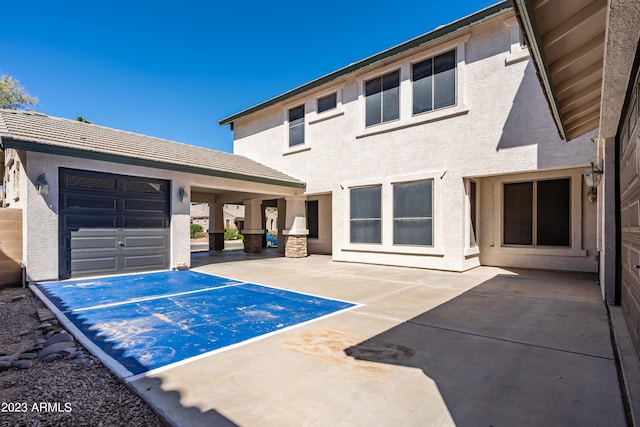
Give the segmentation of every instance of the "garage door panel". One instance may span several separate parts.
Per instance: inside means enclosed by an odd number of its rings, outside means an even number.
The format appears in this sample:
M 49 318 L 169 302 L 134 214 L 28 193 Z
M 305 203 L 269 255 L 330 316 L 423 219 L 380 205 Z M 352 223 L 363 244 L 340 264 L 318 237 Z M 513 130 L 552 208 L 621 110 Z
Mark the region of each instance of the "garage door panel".
M 71 259 L 71 271 L 85 275 L 92 273 L 98 273 L 102 274 L 112 272 L 117 272 L 117 263 L 115 258 L 111 257 L 104 258 L 92 257 L 88 258 Z
M 166 257 L 162 254 L 156 254 L 158 255 L 135 256 L 123 256 L 124 264 L 124 270 L 140 269 L 138 268 L 143 267 L 146 269 L 163 269 L 166 262 Z
M 71 231 L 78 231 L 86 229 L 115 228 L 118 226 L 118 218 L 113 216 L 104 216 L 86 215 L 65 215 L 63 224 L 65 228 Z
M 159 228 L 167 227 L 168 225 L 166 218 L 160 217 L 142 217 L 128 216 L 123 218 L 124 228 L 131 229 L 151 229 L 151 230 Z
M 69 246 L 72 251 L 87 250 L 103 250 L 107 249 L 112 251 L 115 250 L 117 244 L 115 236 L 109 237 L 104 236 L 86 235 L 80 236 L 76 235 L 69 238 Z
M 156 194 L 163 195 L 167 193 L 168 187 L 168 183 L 159 180 L 151 181 L 147 179 L 142 180 L 134 178 L 130 178 L 124 182 L 124 191 L 127 193 L 150 194 Z
M 164 201 L 139 199 L 133 199 L 125 198 L 124 203 L 123 209 L 125 213 L 151 213 L 166 214 L 167 205 Z
M 67 210 L 72 211 L 80 210 L 85 211 L 89 210 L 94 211 L 106 211 L 110 213 L 115 213 L 117 210 L 117 203 L 115 197 L 100 197 L 85 195 L 64 195 L 64 200 L 63 202 Z
M 131 248 L 138 249 L 140 248 L 151 249 L 155 248 L 159 250 L 164 251 L 167 244 L 167 236 L 163 235 L 151 236 L 129 236 L 125 237 L 124 243 L 126 248 Z
M 620 168 L 619 175 L 619 203 L 621 238 L 620 300 L 630 335 L 636 351 L 640 352 L 640 269 L 635 267 L 640 264 L 640 159 L 638 154 L 640 129 L 636 117 L 638 110 L 637 105 L 632 104 L 622 116 L 628 125 L 622 133 L 622 138 L 617 143 L 622 144 L 618 160 Z M 632 98 L 636 103 L 638 98 L 634 95 Z M 629 135 L 628 141 L 624 135 Z

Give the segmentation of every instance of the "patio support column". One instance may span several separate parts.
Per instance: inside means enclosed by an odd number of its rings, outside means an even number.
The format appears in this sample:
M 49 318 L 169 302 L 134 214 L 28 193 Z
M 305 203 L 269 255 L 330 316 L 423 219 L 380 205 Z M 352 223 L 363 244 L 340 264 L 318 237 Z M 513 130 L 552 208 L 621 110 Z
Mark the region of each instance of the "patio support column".
M 249 199 L 244 201 L 245 211 L 244 229 L 241 231 L 244 236 L 244 251 L 249 254 L 256 254 L 262 252 L 262 244 L 265 231 L 262 227 L 262 214 L 261 210 L 262 206 L 262 201 L 258 199 Z
M 224 203 L 218 203 L 209 203 L 209 212 L 210 218 L 209 222 L 210 226 L 209 233 L 209 251 L 220 252 L 224 250 L 224 231 L 225 233 L 224 224 L 223 211 Z
M 300 195 L 298 196 L 291 196 L 285 197 L 286 203 L 286 215 L 284 235 L 285 257 L 292 258 L 302 258 L 307 256 L 307 237 L 310 231 L 307 229 L 306 212 L 306 205 L 305 207 L 306 196 Z

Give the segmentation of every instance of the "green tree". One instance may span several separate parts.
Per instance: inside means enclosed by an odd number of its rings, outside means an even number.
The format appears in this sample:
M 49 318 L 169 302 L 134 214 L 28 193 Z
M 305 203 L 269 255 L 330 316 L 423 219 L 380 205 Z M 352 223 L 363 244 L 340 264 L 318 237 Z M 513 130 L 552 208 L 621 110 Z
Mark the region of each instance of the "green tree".
M 76 121 L 85 123 L 89 124 L 93 124 L 93 122 L 86 119 L 82 116 L 77 116 Z
M 19 85 L 19 82 L 8 75 L 4 74 L 0 78 L 0 108 L 7 109 L 20 109 L 29 106 L 36 106 L 38 102 L 38 99 L 29 95 L 22 86 Z

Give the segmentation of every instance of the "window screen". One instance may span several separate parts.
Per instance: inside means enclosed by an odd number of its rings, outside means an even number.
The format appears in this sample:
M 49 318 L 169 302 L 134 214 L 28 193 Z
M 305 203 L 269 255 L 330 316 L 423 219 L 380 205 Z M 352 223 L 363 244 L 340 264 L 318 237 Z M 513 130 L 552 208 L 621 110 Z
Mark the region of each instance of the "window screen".
M 318 238 L 319 236 L 318 227 L 319 223 L 318 210 L 318 200 L 307 201 L 307 227 L 309 231 L 308 238 Z
M 381 186 L 353 188 L 350 191 L 350 241 L 353 243 L 381 243 Z
M 333 93 L 317 100 L 318 106 L 318 113 L 320 113 L 331 110 L 336 108 L 337 104 L 337 93 Z
M 449 106 L 456 104 L 456 52 L 454 50 L 420 62 L 413 65 L 412 71 L 413 91 L 413 114 L 417 114 L 428 111 Z
M 563 246 L 570 246 L 570 179 L 561 179 L 559 180 L 537 181 L 537 245 Z
M 503 208 L 504 228 L 504 244 L 527 245 L 532 245 L 533 209 L 533 182 L 524 182 L 522 183 L 512 183 L 504 184 L 504 204 Z
M 370 126 L 399 118 L 399 80 L 400 72 L 396 71 L 380 77 L 370 80 L 365 83 L 365 90 L 366 126 Z
M 289 145 L 292 146 L 304 144 L 304 117 L 305 113 L 304 109 L 304 105 L 297 107 L 289 110 Z
M 394 184 L 394 244 L 418 245 L 429 246 L 433 245 L 433 214 L 432 198 L 433 181 L 431 180 L 417 182 Z

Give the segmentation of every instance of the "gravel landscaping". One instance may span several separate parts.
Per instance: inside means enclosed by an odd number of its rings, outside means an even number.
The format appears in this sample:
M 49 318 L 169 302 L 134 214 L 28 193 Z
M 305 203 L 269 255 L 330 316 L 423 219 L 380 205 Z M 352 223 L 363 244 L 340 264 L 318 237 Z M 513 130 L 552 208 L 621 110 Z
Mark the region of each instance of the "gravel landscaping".
M 165 425 L 144 401 L 131 391 L 66 331 L 28 288 L 12 287 L 0 289 L 0 382 L 0 426 L 161 426 Z

